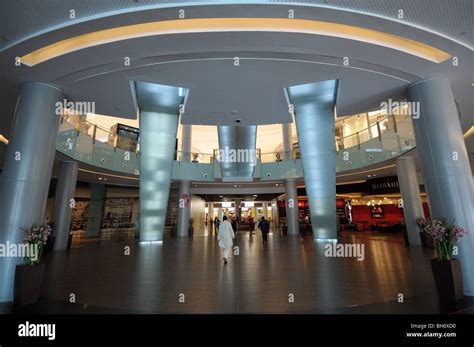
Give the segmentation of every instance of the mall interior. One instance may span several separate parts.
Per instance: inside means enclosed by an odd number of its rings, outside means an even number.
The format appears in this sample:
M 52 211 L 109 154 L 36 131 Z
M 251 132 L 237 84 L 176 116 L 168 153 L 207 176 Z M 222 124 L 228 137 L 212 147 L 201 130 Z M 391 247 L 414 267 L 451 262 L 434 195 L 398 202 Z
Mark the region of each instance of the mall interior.
M 15 305 L 21 257 L 0 256 L 0 312 L 30 313 L 474 313 L 474 115 L 473 2 L 469 0 L 443 1 L 296 1 L 128 1 L 1 1 L 0 22 L 1 109 L 0 120 L 0 245 L 23 243 L 23 231 L 35 225 L 52 224 L 52 234 L 43 247 L 41 276 L 26 278 L 38 287 L 39 298 L 29 305 Z M 454 221 L 467 232 L 457 243 L 463 289 L 459 300 L 447 304 L 439 300 L 430 260 L 436 256 L 436 242 L 419 228 L 419 218 Z M 217 228 L 225 217 L 235 225 L 234 249 L 227 265 L 223 263 Z M 327 244 L 364 245 L 363 258 L 326 255 Z M 258 226 L 263 217 L 271 225 L 265 245 Z

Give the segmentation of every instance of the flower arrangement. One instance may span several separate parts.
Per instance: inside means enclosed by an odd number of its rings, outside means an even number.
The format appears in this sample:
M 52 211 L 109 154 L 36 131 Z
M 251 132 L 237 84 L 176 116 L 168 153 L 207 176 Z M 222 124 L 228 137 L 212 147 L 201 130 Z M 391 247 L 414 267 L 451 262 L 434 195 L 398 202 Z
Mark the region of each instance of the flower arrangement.
M 417 223 L 421 229 L 432 237 L 436 245 L 436 249 L 438 257 L 438 260 L 451 260 L 453 253 L 453 249 L 455 245 L 460 238 L 465 235 L 464 229 L 445 220 L 428 220 L 421 218 L 417 220 Z
M 46 243 L 51 234 L 52 229 L 50 224 L 43 224 L 38 226 L 34 224 L 31 228 L 23 230 L 23 244 L 29 245 L 30 249 L 34 249 L 34 252 L 29 252 L 24 256 L 23 261 L 25 265 L 35 265 L 39 263 L 43 252 L 43 247 Z

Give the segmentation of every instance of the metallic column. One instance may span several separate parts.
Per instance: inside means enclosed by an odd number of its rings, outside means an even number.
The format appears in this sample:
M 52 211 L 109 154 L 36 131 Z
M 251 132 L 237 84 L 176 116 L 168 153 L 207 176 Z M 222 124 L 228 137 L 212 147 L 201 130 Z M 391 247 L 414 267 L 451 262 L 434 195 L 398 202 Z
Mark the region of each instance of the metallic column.
M 240 222 L 241 214 L 241 199 L 239 198 L 238 197 L 235 201 L 235 212 L 237 219 L 238 222 Z
M 286 179 L 285 182 L 285 197 L 286 209 L 288 232 L 289 235 L 299 235 L 299 228 L 298 207 L 297 192 L 296 183 L 294 179 Z
M 181 139 L 181 161 L 188 162 L 192 161 L 191 160 L 192 138 L 192 125 L 186 124 L 182 124 Z
M 299 145 L 301 153 L 305 182 L 309 205 L 314 239 L 337 239 L 336 187 L 335 167 L 336 161 L 336 155 L 334 135 L 335 126 L 334 113 L 335 95 L 338 81 L 332 80 L 290 87 L 288 89 L 289 97 L 294 106 Z
M 177 237 L 187 237 L 188 233 L 190 214 L 191 202 L 190 185 L 190 181 L 180 181 L 178 197 L 178 209 L 177 232 Z
M 218 212 L 218 218 L 220 222 L 222 222 L 223 214 L 222 207 L 219 207 Z
M 285 123 L 283 124 L 282 125 L 283 147 L 284 154 L 283 156 L 283 160 L 292 160 L 292 132 L 291 123 Z
M 263 202 L 263 217 L 268 220 L 268 216 L 267 203 L 265 202 Z
M 214 218 L 214 211 L 213 213 L 214 208 L 214 204 L 211 202 L 210 201 L 208 209 L 209 213 L 208 212 L 209 216 L 209 219 L 212 221 Z
M 0 178 L 0 243 L 22 243 L 22 229 L 29 228 L 34 224 L 42 224 L 48 193 L 55 153 L 60 117 L 55 113 L 56 103 L 61 102 L 63 94 L 59 89 L 51 85 L 33 82 L 23 84 L 13 121 L 9 144 L 5 156 L 2 174 Z M 21 263 L 22 258 L 0 257 L 0 302 L 11 302 L 13 298 L 13 283 L 16 264 Z
M 222 177 L 223 181 L 252 181 L 255 167 L 257 163 L 256 152 L 256 142 L 257 126 L 218 126 L 218 136 L 219 148 L 222 155 L 219 159 L 221 163 Z
M 87 219 L 87 226 L 86 235 L 89 237 L 99 237 L 102 224 L 103 213 L 104 209 L 104 204 L 106 193 L 106 188 L 104 184 L 96 183 L 90 183 L 90 201 Z
M 78 168 L 78 163 L 74 161 L 63 161 L 61 164 L 59 175 L 56 188 L 54 204 L 53 220 L 54 224 L 53 233 L 55 237 L 54 250 L 66 250 L 67 248 L 70 231 L 71 217 L 73 206 L 74 208 L 73 202 L 77 180 Z
M 140 125 L 140 241 L 162 241 L 164 230 L 171 183 L 171 175 L 174 157 L 180 107 L 185 101 L 187 90 L 181 88 L 142 82 L 135 82 L 137 101 L 140 111 L 139 121 Z
M 190 190 L 190 181 L 180 181 L 179 185 L 178 204 L 177 237 L 186 237 L 189 235 L 188 230 L 189 226 L 191 197 Z M 182 125 L 181 148 L 181 160 L 184 162 L 191 162 L 191 149 L 192 129 L 192 125 L 184 124 Z
M 461 262 L 464 288 L 464 295 L 474 296 L 474 187 L 471 169 L 454 98 L 451 89 L 449 81 L 443 77 L 415 82 L 408 89 L 408 95 L 411 102 L 418 102 L 420 106 L 420 117 L 413 120 L 417 149 L 421 161 L 425 187 L 429 201 L 432 218 L 453 221 L 465 229 L 468 233 L 459 241 L 459 258 Z
M 422 244 L 416 219 L 424 216 L 417 175 L 415 163 L 413 157 L 400 157 L 396 160 L 397 174 L 404 208 L 405 222 L 408 236 L 409 244 L 413 246 L 419 246 Z

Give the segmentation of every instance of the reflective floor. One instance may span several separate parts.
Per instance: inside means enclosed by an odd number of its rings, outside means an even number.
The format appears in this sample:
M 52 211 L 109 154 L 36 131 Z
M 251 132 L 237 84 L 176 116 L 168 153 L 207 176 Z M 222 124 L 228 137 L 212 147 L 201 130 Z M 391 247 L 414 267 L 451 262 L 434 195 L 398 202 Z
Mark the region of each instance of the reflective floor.
M 347 257 L 325 257 L 324 243 L 315 243 L 311 236 L 300 238 L 271 233 L 267 244 L 263 245 L 260 233 L 256 231 L 252 237 L 247 231 L 238 236 L 236 242 L 238 255 L 234 255 L 227 265 L 223 264 L 221 251 L 214 235 L 165 239 L 164 244 L 139 244 L 136 240 L 83 242 L 66 252 L 45 254 L 46 270 L 40 303 L 19 310 L 19 312 L 52 313 L 257 313 L 437 313 L 445 311 L 472 313 L 473 302 L 467 299 L 457 308 L 443 308 L 438 304 L 430 266 L 431 251 L 423 248 L 405 248 L 402 236 L 370 233 L 342 233 L 343 243 L 365 244 L 365 260 Z M 75 300 L 75 304 L 69 303 L 71 298 Z

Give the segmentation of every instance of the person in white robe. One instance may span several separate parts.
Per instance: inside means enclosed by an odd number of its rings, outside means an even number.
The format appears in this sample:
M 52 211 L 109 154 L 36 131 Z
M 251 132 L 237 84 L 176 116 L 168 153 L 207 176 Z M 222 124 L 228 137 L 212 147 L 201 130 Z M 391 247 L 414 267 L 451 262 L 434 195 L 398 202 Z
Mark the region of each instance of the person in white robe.
M 235 236 L 231 223 L 227 220 L 227 216 L 223 216 L 223 221 L 220 225 L 218 235 L 219 247 L 223 248 L 224 254 L 223 260 L 226 265 L 230 256 L 233 244 L 233 240 Z

